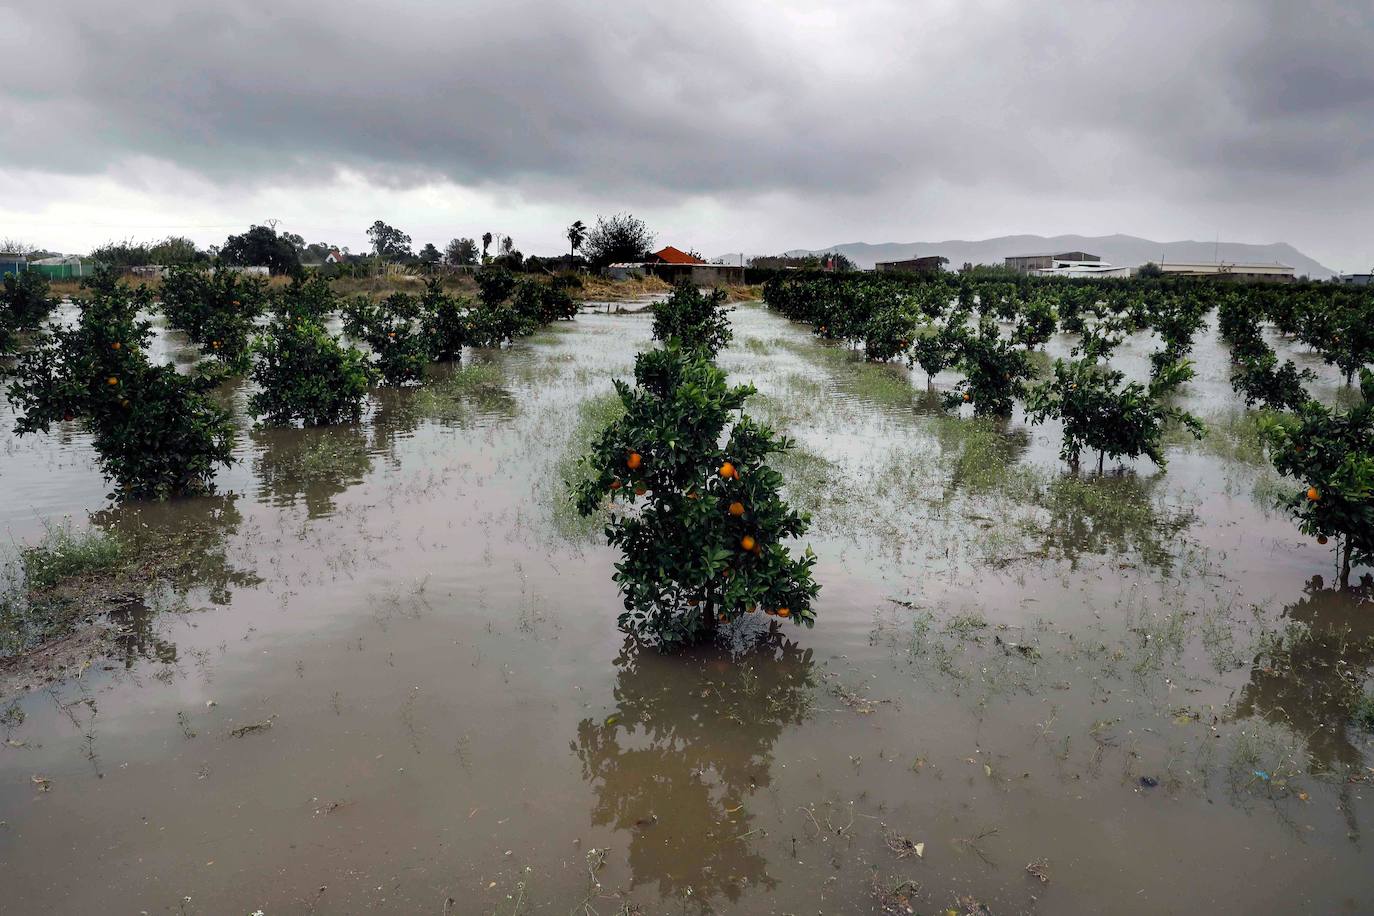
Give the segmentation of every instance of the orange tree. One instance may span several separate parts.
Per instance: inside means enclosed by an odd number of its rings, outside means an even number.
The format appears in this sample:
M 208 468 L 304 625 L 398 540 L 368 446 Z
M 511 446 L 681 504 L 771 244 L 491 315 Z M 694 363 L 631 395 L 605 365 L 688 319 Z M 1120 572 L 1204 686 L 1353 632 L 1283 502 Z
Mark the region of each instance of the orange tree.
M 1060 456 L 1076 471 L 1078 467 L 1083 448 L 1099 452 L 1099 471 L 1106 458 L 1147 456 L 1158 466 L 1166 465 L 1160 441 L 1167 424 L 1179 423 L 1197 438 L 1201 438 L 1202 426 L 1196 418 L 1179 408 L 1162 403 L 1165 396 L 1192 377 L 1191 367 L 1185 362 L 1158 368 L 1149 386 L 1124 381 L 1124 374 L 1088 359 L 1058 360 L 1054 364 L 1053 377 L 1030 388 L 1026 398 L 1027 417 L 1036 425 L 1051 417 L 1060 420 L 1064 429 Z
M 49 315 L 56 303 L 49 295 L 50 286 L 46 277 L 35 271 L 26 271 L 17 276 L 6 272 L 0 285 L 0 354 L 11 352 L 17 345 L 19 332 L 37 330 Z
M 209 356 L 232 370 L 247 369 L 249 344 L 256 321 L 264 311 L 267 303 L 266 284 L 260 279 L 217 265 L 213 271 L 197 266 L 174 267 L 163 281 L 161 289 L 161 308 L 171 326 L 184 332 L 193 343 Z
M 379 302 L 360 295 L 343 307 L 344 331 L 352 338 L 366 342 L 374 354 L 376 367 L 386 384 L 398 386 L 421 381 L 432 350 L 422 317 L 421 300 L 406 293 L 396 293 Z
M 815 559 L 809 548 L 801 558 L 793 558 L 783 542 L 804 534 L 809 521 L 780 498 L 781 475 L 765 463 L 768 456 L 793 447 L 791 442 L 742 414 L 744 403 L 755 390 L 750 386 L 728 386 L 725 374 L 702 353 L 686 350 L 673 340 L 663 349 L 644 352 L 636 358 L 635 386 L 615 381 L 626 415 L 606 428 L 584 459 L 590 471 L 573 492 L 578 512 L 590 516 L 609 498 L 613 508 L 606 530 L 608 543 L 624 551 L 614 576 L 625 599 L 620 628 L 667 651 L 713 638 L 717 626 L 759 610 L 811 626 L 815 621 L 812 603 L 819 590 L 811 575 Z
M 146 355 L 152 325 L 137 316 L 151 306 L 151 294 L 143 287 L 133 291 L 108 270 L 84 282 L 88 296 L 75 300 L 79 318 L 73 327 L 54 327 L 31 349 L 21 355 L 7 398 L 22 414 L 16 421 L 17 433 L 46 432 L 54 421 L 79 421 L 91 432 L 104 474 L 115 483 L 119 495 L 143 498 L 161 498 L 212 491 L 215 467 L 232 463 L 234 432 L 229 416 L 208 397 L 216 382 L 210 377 L 180 375 L 172 364 L 153 364 Z
M 460 361 L 463 347 L 468 343 L 471 327 L 465 300 L 450 296 L 443 291 L 439 281 L 436 277 L 427 281 L 425 292 L 420 297 L 420 313 L 431 358 L 437 361 Z
M 709 292 L 702 292 L 686 277 L 676 284 L 672 295 L 653 305 L 653 336 L 659 340 L 677 339 L 684 347 L 702 352 L 712 357 L 721 349 L 728 345 L 733 335 L 728 316 L 728 310 L 723 307 L 726 297 L 724 290 L 714 289 Z
M 957 357 L 955 363 L 964 373 L 965 379 L 944 397 L 946 409 L 956 408 L 962 403 L 971 402 L 975 416 L 1007 416 L 1011 414 L 1015 399 L 1023 395 L 1026 379 L 1032 374 L 1032 367 L 1027 350 L 1012 341 L 1002 337 L 996 320 L 984 317 L 976 331 L 961 327 L 949 331 L 950 339 L 955 342 Z
M 512 298 L 512 307 L 528 324 L 531 331 L 539 326 L 558 320 L 572 320 L 578 312 L 578 304 L 569 293 L 565 285 L 557 285 L 525 277 L 516 284 Z
M 1324 543 L 1334 537 L 1341 565 L 1341 584 L 1348 584 L 1352 565 L 1374 564 L 1374 373 L 1364 369 L 1361 373 L 1362 403 L 1346 412 L 1332 410 L 1315 401 L 1308 401 L 1293 415 L 1266 427 L 1275 469 L 1300 481 L 1301 489 L 1280 501 L 1296 518 L 1302 531 Z
M 273 316 L 251 347 L 254 359 L 251 378 L 260 388 L 249 399 L 249 411 L 265 425 L 286 426 L 299 421 L 309 427 L 357 421 L 373 373 L 364 353 L 355 347 L 344 347 L 325 326 L 325 318 L 338 304 L 326 280 L 317 277 L 306 280 L 298 278 L 273 300 Z

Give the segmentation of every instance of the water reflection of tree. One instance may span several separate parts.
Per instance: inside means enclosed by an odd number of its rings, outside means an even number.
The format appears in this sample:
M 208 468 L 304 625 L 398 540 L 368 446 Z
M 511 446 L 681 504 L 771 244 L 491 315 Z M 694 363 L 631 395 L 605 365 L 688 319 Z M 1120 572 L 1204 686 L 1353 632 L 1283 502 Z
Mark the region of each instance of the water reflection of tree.
M 1090 476 L 1064 475 L 1030 491 L 1029 500 L 1040 512 L 1029 525 L 1031 536 L 1040 542 L 1040 551 L 1044 556 L 1067 560 L 1075 569 L 1081 556 L 1135 551 L 1146 565 L 1168 571 L 1174 560 L 1173 546 L 1179 534 L 1194 524 L 1195 516 L 1191 510 L 1169 508 L 1155 493 L 1164 475 L 1141 476 L 1125 473 Z
M 1250 681 L 1243 688 L 1234 710 L 1237 718 L 1257 717 L 1288 728 L 1306 741 L 1310 769 L 1314 771 L 1360 770 L 1364 754 L 1352 739 L 1352 713 L 1374 668 L 1374 583 L 1368 575 L 1358 589 L 1323 588 L 1322 577 L 1315 577 L 1308 585 L 1304 598 L 1285 609 L 1283 617 L 1291 624 L 1282 637 L 1264 641 L 1253 663 Z
M 194 590 L 203 589 L 208 601 L 215 605 L 228 605 L 234 588 L 252 588 L 262 581 L 254 571 L 239 568 L 228 555 L 228 541 L 240 527 L 243 518 L 235 504 L 238 496 L 229 494 L 157 503 L 126 503 L 92 515 L 94 524 L 118 537 L 137 566 L 139 591 L 126 591 L 108 613 L 109 620 L 117 629 L 116 644 L 127 668 L 140 659 L 174 662 L 177 656 L 176 647 L 157 632 L 156 621 L 165 600 L 147 590 L 162 585 L 174 596 L 183 600 Z
M 975 495 L 999 491 L 1017 484 L 1028 471 L 1019 464 L 1029 447 L 1030 435 L 1024 427 L 1014 426 L 1009 418 L 981 417 L 969 420 L 956 417 L 942 416 L 936 418 L 935 433 L 941 452 L 941 465 L 948 470 L 947 493 L 961 491 Z
M 666 656 L 628 643 L 617 660 L 616 710 L 602 721 L 582 720 L 573 747 L 597 796 L 592 822 L 628 832 L 633 885 L 656 883 L 661 897 L 683 899 L 688 891 L 704 910 L 710 899 L 721 896 L 735 902 L 748 885 L 775 886 L 757 846 L 749 796 L 770 782 L 773 746 L 787 726 L 799 724 L 808 714 L 814 683 L 812 654 L 781 638 L 738 660 L 716 650 L 687 656 Z
M 274 506 L 289 507 L 303 501 L 310 519 L 326 517 L 333 514 L 335 498 L 361 481 L 372 469 L 373 457 L 366 433 L 359 425 L 341 425 L 318 429 L 301 429 L 291 428 L 255 430 L 251 435 L 257 450 L 254 460 L 254 469 L 259 489 L 259 498 Z

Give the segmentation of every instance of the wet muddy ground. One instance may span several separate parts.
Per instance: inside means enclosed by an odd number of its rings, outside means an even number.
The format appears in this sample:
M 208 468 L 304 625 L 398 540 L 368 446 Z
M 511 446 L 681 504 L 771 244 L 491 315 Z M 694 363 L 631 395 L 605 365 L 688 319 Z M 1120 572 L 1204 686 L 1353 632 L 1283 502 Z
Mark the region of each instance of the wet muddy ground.
M 753 304 L 734 311 L 736 338 L 720 364 L 761 391 L 749 409 L 795 436 L 800 448 L 780 461 L 793 499 L 813 512 L 819 625 L 731 633 L 732 646 L 675 658 L 635 651 L 616 633 L 612 554 L 562 500 L 577 450 L 614 407 L 607 395 L 649 340 L 649 316 L 587 313 L 504 352 L 478 353 L 422 390 L 380 391 L 362 425 L 318 431 L 245 431 L 216 498 L 110 508 L 87 439 L 74 428 L 17 441 L 0 411 L 0 527 L 23 543 L 63 516 L 146 538 L 181 537 L 186 562 L 118 610 L 108 651 L 59 681 L 0 700 L 0 911 L 83 913 L 849 913 L 970 911 L 999 913 L 1356 912 L 1374 909 L 1374 873 L 1363 832 L 1374 813 L 1371 738 L 1349 716 L 1374 667 L 1374 608 L 1367 593 L 1332 590 L 1334 558 L 1272 508 L 1277 481 L 1229 384 L 1226 354 L 1212 330 L 1199 337 L 1186 403 L 1210 424 L 1205 442 L 1175 442 L 1168 466 L 1068 477 L 1057 459 L 1057 429 L 941 416 L 920 372 L 866 364 Z M 1117 362 L 1137 376 L 1147 371 L 1148 337 L 1122 347 Z M 1348 397 L 1324 370 L 1321 397 Z M 192 358 L 171 336 L 162 345 L 179 361 Z

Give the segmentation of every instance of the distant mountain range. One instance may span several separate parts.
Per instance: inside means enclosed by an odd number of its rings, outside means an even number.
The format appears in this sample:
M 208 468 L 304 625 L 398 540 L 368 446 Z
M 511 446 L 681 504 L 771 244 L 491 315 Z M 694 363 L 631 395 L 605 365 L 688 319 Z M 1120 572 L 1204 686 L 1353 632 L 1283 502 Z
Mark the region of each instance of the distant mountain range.
M 1082 251 L 1100 256 L 1102 260 L 1117 266 L 1135 267 L 1150 261 L 1201 262 L 1281 263 L 1296 268 L 1297 275 L 1326 280 L 1336 273 L 1286 243 L 1260 244 L 1190 241 L 1161 242 L 1125 235 L 1095 236 L 1063 235 L 1048 237 L 1033 235 L 1016 235 L 980 240 L 953 240 L 938 242 L 889 243 L 846 243 L 815 250 L 795 249 L 785 253 L 794 256 L 816 255 L 833 252 L 843 253 L 861 268 L 872 268 L 875 262 L 901 260 L 919 256 L 940 255 L 949 259 L 949 268 L 956 269 L 965 263 L 1001 265 L 1007 256 Z M 740 255 L 736 253 L 722 256 L 724 263 L 739 263 Z

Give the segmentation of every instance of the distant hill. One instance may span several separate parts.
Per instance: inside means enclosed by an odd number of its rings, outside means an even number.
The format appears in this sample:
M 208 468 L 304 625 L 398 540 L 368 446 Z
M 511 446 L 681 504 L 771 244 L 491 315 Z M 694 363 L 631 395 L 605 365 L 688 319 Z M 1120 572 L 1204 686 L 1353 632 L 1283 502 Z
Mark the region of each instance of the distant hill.
M 1006 256 L 1069 251 L 1086 251 L 1116 266 L 1136 267 L 1149 261 L 1279 263 L 1294 267 L 1298 275 L 1321 279 L 1332 277 L 1335 272 L 1286 243 L 1260 244 L 1190 241 L 1161 242 L 1119 234 L 1103 237 L 1015 235 L 982 240 L 953 240 L 938 242 L 889 243 L 847 243 L 816 250 L 796 249 L 787 252 L 790 256 L 836 252 L 844 254 L 862 268 L 872 268 L 875 262 L 907 259 L 917 256 L 940 255 L 949 259 L 949 268 L 955 269 L 967 262 L 978 264 L 1002 264 Z M 738 263 L 739 254 L 722 256 L 726 263 Z

